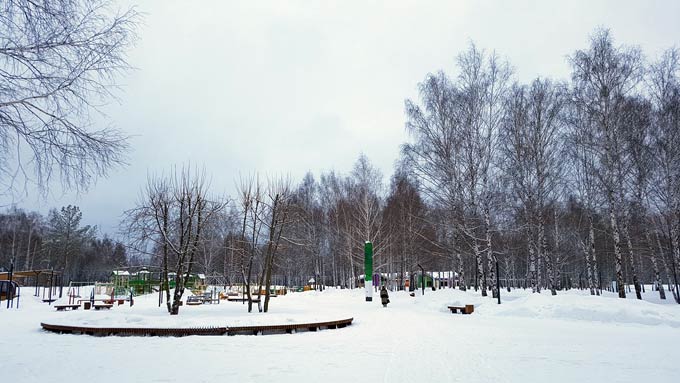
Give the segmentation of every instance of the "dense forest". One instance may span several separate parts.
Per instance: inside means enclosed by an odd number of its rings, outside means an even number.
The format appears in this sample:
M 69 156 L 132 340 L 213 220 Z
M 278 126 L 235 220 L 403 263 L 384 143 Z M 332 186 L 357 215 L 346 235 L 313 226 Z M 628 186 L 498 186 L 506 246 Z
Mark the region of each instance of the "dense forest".
M 526 84 L 515 81 L 510 63 L 473 45 L 458 55 L 453 75 L 442 71 L 426 75 L 419 85 L 419 98 L 405 101 L 405 118 L 409 141 L 403 144 L 393 175 L 387 180 L 363 153 L 346 175 L 331 171 L 305 175 L 301 181 L 252 175 L 238 180 L 238 191 L 232 198 L 212 197 L 205 173 L 188 167 L 150 178 L 137 204 L 124 214 L 125 246 L 106 237 L 98 239 L 93 228 L 80 226 L 80 212 L 73 206 L 51 211 L 47 218 L 13 208 L 2 215 L 0 264 L 6 265 L 12 256 L 19 268 L 52 267 L 65 270 L 67 280 L 101 278 L 114 267 L 146 265 L 181 273 L 202 272 L 220 283 L 267 286 L 272 284 L 303 285 L 314 279 L 318 285 L 357 287 L 363 270 L 363 243 L 370 240 L 375 246 L 375 271 L 390 275 L 389 288 L 403 288 L 403 281 L 423 267 L 428 271 L 456 271 L 460 288 L 474 288 L 495 297 L 497 276 L 503 288 L 518 287 L 557 292 L 561 289 L 579 287 L 598 295 L 601 289 L 616 289 L 620 297 L 641 292 L 645 285 L 654 284 L 663 298 L 669 288 L 677 299 L 677 275 L 680 264 L 680 50 L 670 48 L 655 60 L 647 60 L 637 47 L 617 46 L 608 30 L 595 30 L 587 47 L 568 56 L 572 76 L 567 82 L 540 77 Z

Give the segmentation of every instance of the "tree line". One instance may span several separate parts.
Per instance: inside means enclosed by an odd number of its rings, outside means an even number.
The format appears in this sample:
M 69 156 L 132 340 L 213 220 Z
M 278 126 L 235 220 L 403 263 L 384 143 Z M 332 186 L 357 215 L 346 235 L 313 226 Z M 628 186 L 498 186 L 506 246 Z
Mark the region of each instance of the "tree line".
M 387 186 L 381 173 L 363 153 L 348 174 L 326 171 L 316 178 L 309 172 L 298 184 L 280 178 L 263 180 L 257 175 L 241 180 L 236 198 L 209 199 L 205 193 L 193 197 L 207 201 L 201 237 L 195 241 L 184 266 L 222 277 L 229 283 L 243 283 L 257 291 L 272 284 L 298 285 L 309 284 L 355 287 L 362 280 L 364 240 L 374 242 L 376 271 L 390 275 L 390 287 L 403 288 L 405 279 L 415 274 L 419 265 L 431 271 L 455 271 L 461 288 L 473 288 L 497 296 L 496 279 L 505 287 L 525 287 L 537 292 L 582 287 L 594 294 L 613 288 L 621 298 L 634 293 L 640 300 L 646 284 L 653 284 L 663 300 L 667 288 L 677 297 L 677 270 L 680 263 L 679 231 L 680 205 L 680 52 L 672 47 L 654 62 L 646 62 L 639 48 L 616 45 L 608 29 L 594 31 L 587 47 L 568 56 L 572 76 L 567 82 L 539 77 L 525 85 L 514 79 L 510 63 L 473 45 L 457 56 L 455 76 L 442 71 L 427 75 L 419 87 L 419 98 L 405 101 L 406 127 L 409 136 Z M 164 219 L 153 218 L 157 239 L 150 259 L 158 259 L 174 226 L 181 244 L 183 214 L 181 208 L 163 229 Z M 154 190 L 140 206 L 153 206 Z M 169 263 L 177 265 L 178 252 Z M 175 203 L 189 210 L 178 198 Z M 186 171 L 181 178 L 193 179 Z
M 406 128 L 409 138 L 388 181 L 363 153 L 348 174 L 326 171 L 315 178 L 310 172 L 298 183 L 284 177 L 249 176 L 238 181 L 237 193 L 230 198 L 211 194 L 208 176 L 202 171 L 186 167 L 150 177 L 137 203 L 126 212 L 122 226 L 126 244 L 98 237 L 94 228 L 80 226 L 81 212 L 73 206 L 51 211 L 47 218 L 13 208 L 1 215 L 0 265 L 62 269 L 67 280 L 104 278 L 102 272 L 126 265 L 153 265 L 160 268 L 165 279 L 175 278 L 175 292 L 166 291 L 169 312 L 176 314 L 186 281 L 192 272 L 201 272 L 225 284 L 247 284 L 250 311 L 253 307 L 252 291 L 265 294 L 263 311 L 267 310 L 271 285 L 358 286 L 363 270 L 363 242 L 374 242 L 375 271 L 389 275 L 390 288 L 402 288 L 421 266 L 430 271 L 456 271 L 458 286 L 498 295 L 495 279 L 505 288 L 520 287 L 555 293 L 564 288 L 586 287 L 593 295 L 614 287 L 621 298 L 633 292 L 639 299 L 646 284 L 653 283 L 662 298 L 670 287 L 677 301 L 680 259 L 680 50 L 671 47 L 656 60 L 646 60 L 639 48 L 616 45 L 608 29 L 593 32 L 587 47 L 567 56 L 572 75 L 565 81 L 539 77 L 527 84 L 515 80 L 510 62 L 472 45 L 457 56 L 454 74 L 441 71 L 424 76 L 417 99 L 405 101 Z M 128 147 L 126 136 L 114 129 L 92 127 L 90 114 L 113 94 L 116 76 L 129 68 L 124 54 L 135 39 L 140 16 L 134 9 L 115 13 L 109 0 L 48 2 L 0 1 L 0 76 L 5 84 L 0 91 L 0 181 L 5 194 L 12 194 L 34 181 L 45 194 L 51 180 L 59 179 L 67 189 L 84 190 L 112 167 L 122 164 Z
M 469 264 L 475 264 L 474 284 L 485 294 L 488 285 L 496 296 L 494 262 L 504 265 L 504 275 L 525 277 L 533 290 L 550 289 L 553 294 L 578 277 L 594 294 L 614 280 L 619 297 L 626 298 L 626 285 L 632 285 L 639 300 L 644 283 L 655 283 L 662 298 L 666 299 L 662 282 L 677 284 L 674 293 L 677 301 L 678 232 L 680 200 L 678 196 L 680 109 L 680 52 L 674 48 L 667 50 L 656 62 L 646 63 L 639 48 L 616 46 L 608 29 L 594 31 L 588 48 L 570 54 L 571 78 L 567 83 L 539 77 L 527 85 L 512 80 L 510 65 L 495 54 L 487 54 L 473 46 L 458 56 L 456 78 L 441 72 L 429 75 L 420 86 L 420 100 L 406 102 L 407 126 L 411 139 L 402 150 L 405 165 L 420 183 L 426 199 L 441 211 L 439 224 L 448 229 L 447 249 L 467 255 L 467 273 L 464 259 L 457 264 L 460 275 L 469 275 Z
M 71 281 L 99 281 L 108 280 L 112 270 L 128 265 L 126 249 L 123 243 L 109 238 L 106 234 L 100 235 L 96 227 L 81 224 L 82 214 L 77 206 L 68 205 L 58 210 L 52 208 L 46 217 L 36 212 L 28 212 L 13 206 L 0 215 L 0 267 L 6 271 L 14 264 L 14 270 L 55 270 L 63 273 L 62 280 L 66 284 Z

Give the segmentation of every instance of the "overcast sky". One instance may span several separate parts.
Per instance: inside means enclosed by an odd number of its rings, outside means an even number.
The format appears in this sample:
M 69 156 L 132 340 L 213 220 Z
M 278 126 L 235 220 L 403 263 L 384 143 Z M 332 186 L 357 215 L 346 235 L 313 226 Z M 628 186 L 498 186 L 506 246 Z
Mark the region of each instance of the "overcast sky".
M 267 174 L 288 174 L 297 182 L 308 170 L 317 175 L 323 170 L 349 171 L 362 151 L 383 171 L 387 183 L 401 144 L 407 139 L 404 129 L 404 99 L 417 97 L 417 85 L 428 73 L 443 70 L 455 74 L 454 59 L 473 40 L 481 49 L 494 50 L 513 64 L 517 80 L 527 82 L 538 76 L 567 80 L 569 72 L 566 56 L 587 46 L 589 34 L 600 25 L 611 29 L 618 44 L 639 45 L 651 60 L 667 47 L 680 44 L 680 1 L 441 1 L 269 1 L 140 1 L 132 1 L 146 14 L 136 47 L 130 52 L 129 63 L 137 68 L 121 80 L 120 102 L 107 106 L 107 121 L 132 137 L 129 166 L 116 170 L 81 195 L 55 190 L 46 201 L 33 194 L 17 199 L 18 206 L 46 213 L 48 209 L 74 203 L 82 208 L 84 223 L 98 225 L 102 232 L 115 233 L 122 212 L 134 206 L 148 174 L 170 170 L 171 165 L 191 164 L 205 167 L 212 178 L 212 189 L 217 193 L 232 194 L 239 175 L 256 171 Z

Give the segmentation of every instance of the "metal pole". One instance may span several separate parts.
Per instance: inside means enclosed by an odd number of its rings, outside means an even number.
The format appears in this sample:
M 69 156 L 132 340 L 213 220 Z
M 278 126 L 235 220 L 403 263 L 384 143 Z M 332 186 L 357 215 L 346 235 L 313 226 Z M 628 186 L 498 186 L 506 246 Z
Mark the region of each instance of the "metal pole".
M 423 267 L 419 264 L 416 265 L 421 269 L 421 285 L 422 295 L 424 295 L 425 287 L 425 281 L 424 276 L 425 278 L 424 271 Z
M 10 262 L 10 267 L 8 275 L 7 294 L 7 307 L 9 310 L 10 306 L 10 303 L 13 299 L 13 287 L 12 282 L 13 274 L 14 262 L 14 258 L 13 256 Z

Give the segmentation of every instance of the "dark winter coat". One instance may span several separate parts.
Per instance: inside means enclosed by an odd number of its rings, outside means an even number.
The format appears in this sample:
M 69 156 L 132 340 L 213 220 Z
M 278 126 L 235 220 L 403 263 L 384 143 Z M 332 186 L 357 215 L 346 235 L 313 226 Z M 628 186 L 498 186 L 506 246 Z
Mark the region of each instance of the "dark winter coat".
M 383 287 L 380 292 L 380 296 L 382 304 L 382 305 L 386 305 L 390 302 L 389 299 L 388 293 L 386 289 L 386 288 Z

